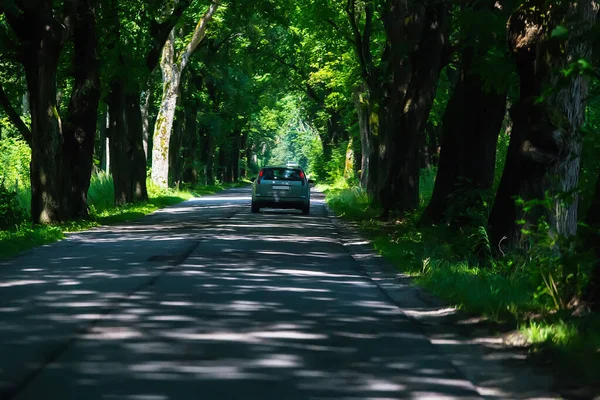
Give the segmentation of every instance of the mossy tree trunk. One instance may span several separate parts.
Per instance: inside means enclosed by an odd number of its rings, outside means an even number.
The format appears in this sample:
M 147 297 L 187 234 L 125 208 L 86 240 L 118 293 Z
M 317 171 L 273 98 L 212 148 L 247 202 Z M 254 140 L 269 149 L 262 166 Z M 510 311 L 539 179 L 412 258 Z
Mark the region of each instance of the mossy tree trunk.
M 163 188 L 168 187 L 169 169 L 169 147 L 173 126 L 178 92 L 181 81 L 182 74 L 186 67 L 190 57 L 205 36 L 207 25 L 212 18 L 218 7 L 218 3 L 214 2 L 209 7 L 205 14 L 199 20 L 191 39 L 182 53 L 176 56 L 174 47 L 175 35 L 172 29 L 164 46 L 160 63 L 163 79 L 163 91 L 161 103 L 158 113 L 153 138 L 152 161 L 152 171 L 151 178 L 154 184 Z

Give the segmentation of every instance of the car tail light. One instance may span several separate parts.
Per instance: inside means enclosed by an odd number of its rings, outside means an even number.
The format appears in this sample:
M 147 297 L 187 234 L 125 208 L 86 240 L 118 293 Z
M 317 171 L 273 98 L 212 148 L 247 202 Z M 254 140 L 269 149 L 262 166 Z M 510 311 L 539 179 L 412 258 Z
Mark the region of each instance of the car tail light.
M 264 174 L 264 170 L 260 170 L 257 182 L 260 183 L 260 181 L 261 181 Z
M 302 186 L 304 186 L 305 182 L 305 176 L 303 172 L 304 171 L 300 171 L 300 173 L 299 174 L 302 181 Z

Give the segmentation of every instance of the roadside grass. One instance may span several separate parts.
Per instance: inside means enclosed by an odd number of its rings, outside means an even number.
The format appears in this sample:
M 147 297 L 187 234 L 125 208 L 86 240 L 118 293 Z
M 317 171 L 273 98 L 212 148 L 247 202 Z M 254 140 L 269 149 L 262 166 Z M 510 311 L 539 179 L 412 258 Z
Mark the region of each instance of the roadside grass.
M 484 316 L 491 329 L 509 326 L 525 340 L 532 360 L 536 364 L 551 367 L 567 380 L 573 379 L 576 385 L 582 384 L 594 386 L 600 382 L 600 314 L 574 316 L 570 313 L 554 311 L 551 306 L 552 302 L 548 295 L 540 294 L 540 277 L 527 271 L 515 262 L 493 263 L 489 265 L 481 265 L 478 259 L 471 254 L 467 236 L 458 234 L 443 226 L 417 228 L 417 222 L 424 206 L 428 202 L 431 191 L 425 193 L 421 200 L 421 209 L 412 214 L 383 222 L 378 219 L 379 211 L 370 207 L 370 200 L 359 188 L 323 187 L 327 203 L 337 215 L 356 225 L 372 243 L 374 248 L 401 271 L 413 277 L 414 283 L 421 286 L 450 305 L 456 307 L 469 315 Z M 432 176 L 426 176 L 421 178 L 421 184 L 433 189 Z
M 0 230 L 0 260 L 14 256 L 26 250 L 63 239 L 66 233 L 81 231 L 104 225 L 108 225 L 131 221 L 158 210 L 199 196 L 217 193 L 227 188 L 243 186 L 249 183 L 245 181 L 232 184 L 218 184 L 207 186 L 189 186 L 181 190 L 173 189 L 160 189 L 148 181 L 147 185 L 149 200 L 145 202 L 136 203 L 115 207 L 113 202 L 114 194 L 112 178 L 106 174 L 100 173 L 93 176 L 88 193 L 88 200 L 90 204 L 90 218 L 86 220 L 76 221 L 50 226 L 33 226 L 29 223 L 23 222 L 12 230 L 6 231 Z M 28 219 L 31 201 L 29 189 L 25 187 L 18 190 L 18 200 Z

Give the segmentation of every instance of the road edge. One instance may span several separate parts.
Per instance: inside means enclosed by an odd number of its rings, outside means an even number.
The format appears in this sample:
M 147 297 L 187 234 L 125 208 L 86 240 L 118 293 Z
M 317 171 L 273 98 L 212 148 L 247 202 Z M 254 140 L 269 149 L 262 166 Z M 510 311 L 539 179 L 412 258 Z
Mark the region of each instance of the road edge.
M 542 400 L 563 398 L 553 391 L 553 378 L 534 370 L 531 366 L 521 362 L 519 366 L 508 366 L 505 361 L 523 359 L 519 349 L 506 345 L 501 338 L 487 337 L 477 341 L 460 334 L 455 324 L 467 316 L 413 283 L 411 277 L 401 273 L 373 248 L 372 243 L 363 237 L 356 225 L 342 219 L 333 212 L 325 201 L 324 203 L 326 214 L 336 229 L 340 241 L 368 278 L 399 308 L 403 315 L 417 324 L 423 333 L 438 350 L 446 356 L 457 371 L 473 384 L 484 399 L 529 399 Z M 484 343 L 491 344 L 496 351 L 484 348 Z M 460 346 L 460 354 L 455 350 Z

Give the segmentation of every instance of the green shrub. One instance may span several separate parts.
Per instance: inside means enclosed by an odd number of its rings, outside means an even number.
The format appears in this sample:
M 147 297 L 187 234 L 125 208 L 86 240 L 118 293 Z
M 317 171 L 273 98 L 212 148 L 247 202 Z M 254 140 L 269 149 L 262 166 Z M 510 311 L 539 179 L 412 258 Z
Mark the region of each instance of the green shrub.
M 6 186 L 15 190 L 21 187 L 29 187 L 29 166 L 31 158 L 31 150 L 23 139 L 11 137 L 5 137 L 0 140 L 0 180 Z
M 13 228 L 21 223 L 25 220 L 25 215 L 19 204 L 17 192 L 15 191 L 11 191 L 5 186 L 4 182 L 0 182 L 0 230 L 7 230 Z

